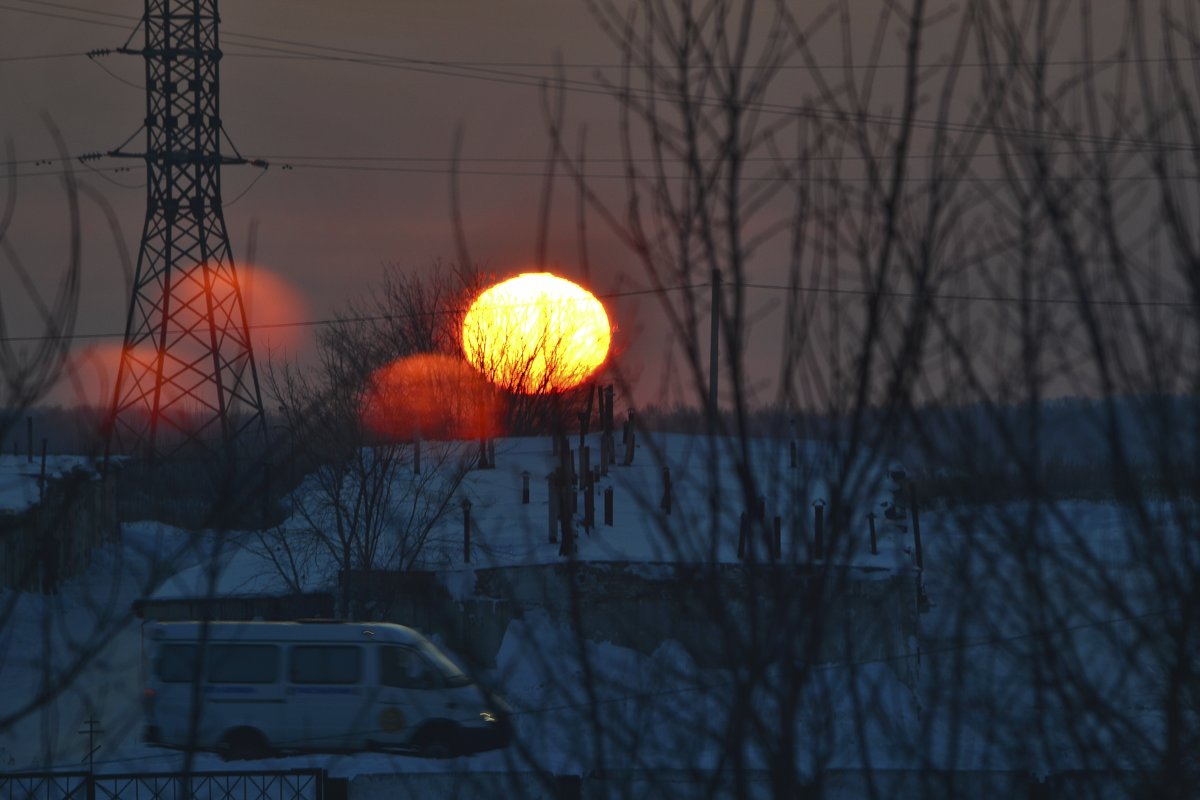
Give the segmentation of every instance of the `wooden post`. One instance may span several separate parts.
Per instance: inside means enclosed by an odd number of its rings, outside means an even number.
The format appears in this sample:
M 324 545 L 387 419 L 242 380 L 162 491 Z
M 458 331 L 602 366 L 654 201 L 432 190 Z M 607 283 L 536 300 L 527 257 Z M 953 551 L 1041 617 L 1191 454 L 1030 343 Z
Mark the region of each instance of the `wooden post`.
M 595 392 L 598 405 L 598 419 L 600 426 L 601 435 L 606 429 L 606 399 L 604 387 L 597 387 Z
M 470 513 L 472 504 L 469 499 L 463 498 L 461 505 L 463 512 L 463 547 L 464 563 L 470 563 L 470 538 L 471 518 Z
M 557 532 L 559 524 L 560 510 L 560 504 L 559 471 L 557 470 L 547 475 L 548 487 L 548 506 L 549 536 L 548 541 L 552 544 L 557 543 Z
M 671 515 L 672 505 L 672 485 L 671 481 L 670 470 L 668 466 L 662 467 L 662 476 L 663 492 L 660 507 L 663 512 L 667 515 Z
M 910 511 L 912 518 L 916 565 L 919 570 L 923 571 L 923 558 L 918 501 L 915 485 L 911 480 L 908 483 Z
M 39 483 L 39 504 L 44 501 L 46 478 L 47 438 L 41 439 L 41 465 Z
M 591 471 L 590 464 L 590 447 L 583 445 L 579 449 L 579 486 L 584 489 L 590 478 Z
M 522 479 L 522 484 L 521 501 L 523 505 L 528 505 L 530 501 L 530 479 L 531 475 L 529 471 L 527 469 L 521 473 Z
M 576 482 L 575 467 L 573 459 L 573 455 L 565 436 L 564 436 L 560 444 L 559 454 L 560 460 L 560 466 L 565 484 L 573 486 Z
M 630 410 L 627 425 L 627 434 L 625 440 L 625 449 L 624 466 L 632 465 L 636 446 L 636 434 L 634 420 L 634 411 Z
M 590 530 L 595 524 L 595 494 L 590 482 L 584 494 L 584 523 L 585 529 L 590 535 Z
M 600 393 L 601 401 L 601 475 L 607 475 L 607 468 L 609 464 L 615 464 L 615 448 L 613 432 L 614 418 L 613 402 L 614 398 L 612 385 L 610 384 L 601 389 Z
M 413 451 L 413 471 L 414 475 L 419 475 L 421 472 L 421 441 L 419 437 L 414 440 Z
M 745 554 L 745 549 L 747 537 L 747 527 L 748 523 L 747 516 L 744 511 L 740 516 L 739 523 L 739 533 L 737 551 L 737 556 L 739 560 L 743 559 Z
M 614 499 L 613 492 L 613 488 L 610 486 L 604 490 L 604 513 L 606 526 L 613 526 Z
M 493 469 L 496 467 L 495 448 L 495 444 L 494 439 L 489 438 L 487 441 L 487 446 L 488 464 L 489 468 Z
M 877 542 L 877 535 L 875 522 L 876 516 L 874 512 L 870 512 L 867 516 L 869 524 L 871 555 L 878 555 Z
M 824 517 L 823 512 L 825 503 L 821 498 L 812 503 L 815 510 L 814 544 L 814 558 L 820 560 L 824 558 Z
M 481 437 L 479 440 L 479 454 L 477 468 L 483 469 L 488 467 L 488 457 L 486 439 Z
M 563 495 L 560 518 L 561 526 L 561 534 L 559 556 L 570 556 L 575 554 L 576 550 L 573 527 L 573 517 L 576 507 L 577 495 L 564 480 L 562 486 Z
M 782 557 L 782 520 L 780 516 L 776 515 L 773 520 L 773 538 L 771 551 L 773 560 Z
M 595 383 L 589 383 L 585 409 L 579 413 L 580 425 L 580 447 L 583 447 L 587 435 L 590 429 L 590 424 L 594 403 L 594 399 L 597 392 L 597 388 Z
M 604 389 L 605 403 L 604 431 L 611 438 L 613 433 L 614 415 L 614 388 L 612 384 L 608 384 Z

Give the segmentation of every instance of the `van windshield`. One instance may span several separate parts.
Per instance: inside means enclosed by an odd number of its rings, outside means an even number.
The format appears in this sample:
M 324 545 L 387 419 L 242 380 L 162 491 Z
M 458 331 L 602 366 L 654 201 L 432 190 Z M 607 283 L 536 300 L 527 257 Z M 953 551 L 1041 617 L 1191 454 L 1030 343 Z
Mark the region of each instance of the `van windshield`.
M 470 685 L 471 681 L 463 671 L 433 645 L 426 641 L 422 641 L 419 646 L 422 653 L 430 663 L 441 675 L 447 687 L 458 687 Z

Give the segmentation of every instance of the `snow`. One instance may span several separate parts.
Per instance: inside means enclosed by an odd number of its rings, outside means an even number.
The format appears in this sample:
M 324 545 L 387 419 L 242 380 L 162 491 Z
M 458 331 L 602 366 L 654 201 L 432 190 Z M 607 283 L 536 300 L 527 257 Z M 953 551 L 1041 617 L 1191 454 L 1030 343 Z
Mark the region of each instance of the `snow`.
M 1138 625 L 1171 604 L 1135 557 L 1147 546 L 1162 547 L 1182 571 L 1196 559 L 1196 542 L 1168 533 L 1188 525 L 1179 509 L 1156 503 L 1149 511 L 1168 534 L 1152 542 L 1126 509 L 1106 503 L 1076 502 L 1035 509 L 1028 505 L 923 512 L 924 585 L 932 606 L 920 618 L 920 670 L 915 686 L 905 685 L 887 658 L 809 668 L 799 701 L 802 734 L 795 761 L 803 774 L 842 769 L 1028 770 L 1040 775 L 1086 766 L 1077 737 L 1120 754 L 1121 765 L 1143 764 L 1150 756 L 1125 742 L 1120 748 L 1098 718 L 1065 719 L 1039 696 L 1031 671 L 1046 626 L 1056 629 L 1055 646 L 1075 655 L 1081 679 L 1122 703 L 1146 741 L 1154 740 L 1163 724 L 1155 663 L 1138 638 Z M 140 631 L 128 608 L 138 596 L 162 599 L 207 596 L 214 559 L 217 594 L 241 596 L 286 591 L 251 531 L 193 534 L 155 523 L 124 524 L 122 544 L 97 553 L 91 568 L 52 597 L 0 591 L 0 686 L 0 718 L 18 709 L 77 654 L 95 646 L 97 654 L 51 707 L 0 727 L 0 770 L 80 763 L 85 747 L 79 723 L 95 712 L 104 731 L 98 767 L 110 773 L 180 769 L 184 756 L 139 744 Z M 667 776 L 717 768 L 726 722 L 739 702 L 728 671 L 700 666 L 673 640 L 646 654 L 605 642 L 585 641 L 546 613 L 532 612 L 507 625 L 494 668 L 480 677 L 513 703 L 518 743 L 504 750 L 442 761 L 383 754 L 299 756 L 238 765 L 261 769 L 319 767 L 336 777 L 384 774 L 586 774 L 602 763 Z M 646 579 L 671 575 L 679 562 L 737 562 L 735 528 L 745 504 L 729 452 L 713 457 L 714 442 L 699 437 L 663 436 L 642 441 L 632 466 L 613 466 L 597 486 L 597 527 L 578 531 L 578 558 L 598 563 L 627 562 Z M 510 439 L 496 442 L 497 467 L 469 472 L 458 491 L 472 501 L 472 561 L 462 564 L 462 521 L 457 499 L 433 536 L 422 566 L 436 568 L 453 598 L 472 597 L 479 568 L 560 562 L 559 545 L 549 543 L 546 475 L 557 462 L 547 439 Z M 771 515 L 811 518 L 813 499 L 830 497 L 812 470 L 790 471 L 785 445 L 763 440 L 751 444 L 752 460 Z M 829 561 L 858 568 L 857 579 L 870 580 L 912 571 L 912 532 L 879 516 L 879 555 L 870 554 L 864 533 L 840 544 Z M 27 508 L 30 477 L 18 463 L 0 463 L 5 509 Z M 863 470 L 858 497 L 862 509 L 876 506 L 883 480 Z M 674 496 L 671 516 L 659 514 L 663 462 L 670 467 Z M 1120 588 L 1120 605 L 1089 602 L 1104 580 Z M 610 487 L 617 498 L 613 527 L 603 525 L 603 491 Z M 223 762 L 201 753 L 192 768 L 221 770 Z M 767 672 L 766 689 L 787 685 L 784 671 Z M 1035 606 L 1024 599 L 1035 585 L 1052 588 Z M 770 709 L 772 692 L 765 689 L 751 701 L 758 710 Z M 747 769 L 766 768 L 765 753 L 750 751 Z M 521 480 L 531 474 L 531 503 L 521 504 Z M 785 534 L 787 558 L 799 557 L 801 545 Z M 827 464 L 828 453 L 809 447 L 804 457 Z M 715 525 L 707 486 L 719 486 Z M 1050 730 L 1023 745 L 1023 733 L 1040 727 Z M 58 472 L 87 464 L 65 460 L 54 465 Z M 364 796 L 387 791 L 381 783 L 363 787 Z M 316 574 L 305 588 L 327 587 Z
M 645 563 L 644 569 L 669 574 L 671 563 L 738 563 L 736 534 L 743 506 L 732 489 L 723 489 L 715 525 L 710 511 L 708 486 L 738 487 L 737 469 L 724 441 L 674 434 L 643 436 L 632 465 L 612 465 L 594 486 L 596 525 L 587 531 L 581 523 L 584 503 L 580 499 L 575 530 L 578 561 Z M 430 537 L 415 567 L 440 571 L 451 596 L 459 600 L 472 594 L 475 569 L 561 562 L 560 545 L 549 541 L 549 492 L 547 477 L 559 463 L 548 437 L 497 439 L 495 468 L 469 470 Z M 210 576 L 210 557 L 174 576 L 155 591 L 150 599 L 163 600 L 205 597 L 212 589 L 217 596 L 263 596 L 290 592 L 267 552 L 267 545 L 249 532 L 233 532 L 219 556 L 220 570 Z M 786 443 L 760 439 L 752 447 L 761 487 L 776 490 L 768 505 L 768 516 L 781 515 L 788 530 L 799 516 L 809 520 L 811 498 L 829 496 L 822 479 L 802 481 L 800 472 L 789 472 Z M 880 521 L 878 556 L 870 553 L 865 540 L 831 558 L 840 564 L 892 571 L 910 569 L 913 559 L 902 534 Z M 336 578 L 331 570 L 307 569 L 298 582 L 303 591 L 330 591 Z M 471 561 L 463 563 L 461 499 L 471 501 Z M 672 514 L 660 515 L 663 464 L 670 468 L 673 494 Z M 614 495 L 613 526 L 604 524 L 604 492 L 610 488 Z M 530 504 L 520 502 L 523 475 L 531 475 Z M 305 528 L 306 522 L 294 518 L 282 524 L 283 531 Z M 587 438 L 593 454 L 599 454 L 599 436 Z M 825 457 L 821 448 L 808 448 L 807 458 Z M 777 490 L 785 480 L 794 485 L 794 493 Z M 300 491 L 316 492 L 312 482 L 305 482 Z M 788 532 L 784 547 L 798 547 Z
M 40 484 L 42 473 L 41 458 L 30 461 L 27 456 L 10 455 L 0 455 L 0 513 L 21 513 L 37 505 L 40 499 Z M 72 472 L 81 471 L 98 477 L 97 468 L 93 460 L 86 457 L 67 455 L 56 455 L 46 457 L 45 475 L 49 479 L 60 478 Z
M 226 540 L 221 547 L 210 545 L 207 551 L 207 557 L 169 577 L 151 595 L 152 599 L 158 600 L 202 598 L 212 596 L 234 596 L 243 597 L 287 594 L 290 590 L 286 582 L 266 557 L 245 548 L 238 542 L 248 538 L 243 534 Z
M 613 465 L 594 485 L 595 525 L 589 530 L 579 523 L 584 513 L 584 499 L 579 500 L 576 529 L 577 559 L 584 561 L 719 563 L 738 563 L 736 532 L 745 509 L 733 451 L 728 442 L 680 434 L 640 435 L 633 465 Z M 559 545 L 549 543 L 549 476 L 560 461 L 547 437 L 496 440 L 496 467 L 468 472 L 459 493 L 471 501 L 472 541 L 471 563 L 474 568 L 560 562 Z M 830 497 L 820 476 L 788 468 L 787 442 L 763 439 L 751 442 L 751 458 L 759 494 L 765 497 L 767 525 L 775 515 L 783 519 L 785 549 L 792 545 L 790 533 L 796 523 L 810 525 L 813 499 Z M 880 554 L 871 555 L 864 535 L 856 547 L 838 553 L 832 558 L 843 565 L 904 570 L 911 566 L 912 558 L 880 518 Z M 442 568 L 462 561 L 462 517 L 456 500 L 426 552 L 425 567 Z M 664 465 L 670 469 L 672 507 L 670 515 L 660 514 Z M 604 493 L 611 488 L 614 499 L 613 526 L 604 523 Z M 588 436 L 592 466 L 598 467 L 599 436 Z M 530 504 L 521 503 L 522 475 L 530 474 Z M 832 458 L 823 448 L 812 446 L 802 456 L 811 459 Z M 710 489 L 719 486 L 717 515 L 711 514 Z M 878 480 L 863 493 L 876 496 Z M 577 437 L 570 442 L 577 453 Z

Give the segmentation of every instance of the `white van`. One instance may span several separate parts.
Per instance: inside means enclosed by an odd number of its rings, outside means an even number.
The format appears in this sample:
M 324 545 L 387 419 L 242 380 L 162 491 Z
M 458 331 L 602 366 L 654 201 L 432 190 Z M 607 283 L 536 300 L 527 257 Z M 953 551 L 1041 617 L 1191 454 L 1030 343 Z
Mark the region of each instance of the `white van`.
M 209 622 L 147 623 L 144 630 L 147 676 L 145 741 L 167 747 L 216 751 L 228 759 L 259 758 L 282 752 L 320 751 L 401 750 L 439 757 L 506 746 L 512 736 L 507 705 L 472 682 L 454 663 L 416 631 L 397 624 L 322 622 Z

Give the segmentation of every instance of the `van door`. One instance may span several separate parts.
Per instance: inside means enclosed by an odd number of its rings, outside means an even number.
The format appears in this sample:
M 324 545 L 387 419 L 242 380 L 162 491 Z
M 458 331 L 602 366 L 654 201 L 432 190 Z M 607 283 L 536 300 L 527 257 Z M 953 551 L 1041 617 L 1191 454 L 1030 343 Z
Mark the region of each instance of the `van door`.
M 375 646 L 380 689 L 378 701 L 375 705 L 377 721 L 383 734 L 377 740 L 382 744 L 395 746 L 406 744 L 427 720 L 443 717 L 442 684 L 438 674 L 416 648 L 404 645 L 383 644 Z
M 270 743 L 287 735 L 280 718 L 286 699 L 281 691 L 279 646 L 272 644 L 219 642 L 209 645 L 206 680 L 203 690 L 205 699 L 205 729 L 212 731 L 215 738 L 235 728 L 247 727 L 260 731 Z
M 363 646 L 351 644 L 298 644 L 290 646 L 288 659 L 287 716 L 291 723 L 292 741 L 278 743 L 284 749 L 362 749 L 372 724 L 366 717 L 366 694 L 363 683 L 364 667 Z

